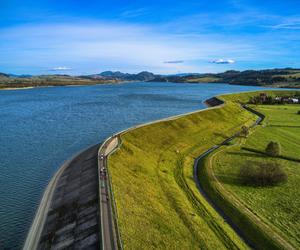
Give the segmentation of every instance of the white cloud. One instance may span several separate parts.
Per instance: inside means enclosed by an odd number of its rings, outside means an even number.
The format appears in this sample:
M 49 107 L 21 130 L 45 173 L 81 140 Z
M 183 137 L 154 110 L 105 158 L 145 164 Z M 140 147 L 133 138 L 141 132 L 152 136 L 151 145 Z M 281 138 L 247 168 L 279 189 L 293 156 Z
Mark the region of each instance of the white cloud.
M 166 61 L 163 63 L 168 64 L 180 64 L 185 62 L 182 60 L 172 60 L 170 61 Z
M 230 59 L 225 59 L 219 58 L 221 59 L 217 59 L 210 61 L 211 63 L 220 64 L 233 64 L 236 62 L 234 60 Z
M 52 71 L 61 71 L 70 70 L 73 68 L 62 66 L 58 66 L 60 67 L 55 67 L 50 70 Z
M 92 73 L 107 70 L 120 70 L 130 72 L 135 72 L 147 70 L 159 73 L 194 72 L 217 71 L 221 68 L 209 63 L 211 58 L 218 58 L 220 54 L 225 58 L 233 57 L 241 62 L 252 61 L 256 62 L 263 58 L 269 58 L 280 50 L 265 41 L 269 39 L 255 36 L 255 40 L 248 36 L 242 37 L 233 35 L 190 33 L 179 33 L 152 26 L 140 25 L 134 25 L 122 23 L 88 22 L 76 22 L 72 23 L 28 25 L 0 29 L 0 56 L 1 60 L 0 67 L 22 68 L 27 73 L 34 69 L 38 71 L 49 71 L 49 65 L 69 65 L 56 67 L 56 70 L 70 70 L 71 74 Z M 213 61 L 216 64 L 228 64 L 235 62 L 230 59 L 218 59 Z M 183 64 L 178 58 L 184 58 Z
M 300 18 L 295 19 L 285 20 L 284 21 L 275 25 L 269 26 L 270 28 L 277 29 L 295 30 L 300 30 Z
M 145 14 L 149 11 L 148 10 L 147 8 L 139 8 L 137 9 L 131 9 L 127 10 L 122 13 L 121 14 L 122 17 L 127 18 L 132 18 L 144 15 Z

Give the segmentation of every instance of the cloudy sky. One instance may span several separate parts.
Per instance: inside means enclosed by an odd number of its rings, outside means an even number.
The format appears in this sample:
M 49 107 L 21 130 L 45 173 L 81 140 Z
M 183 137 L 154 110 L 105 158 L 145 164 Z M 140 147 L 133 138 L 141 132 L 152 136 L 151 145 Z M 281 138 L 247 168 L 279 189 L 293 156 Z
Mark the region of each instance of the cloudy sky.
M 38 1 L 28 0 L 0 0 L 0 72 L 23 74 L 48 74 L 55 73 L 82 74 L 97 73 L 107 70 L 118 70 L 126 72 L 137 72 L 145 70 L 164 74 L 190 72 L 218 72 L 231 69 L 241 70 L 286 67 L 300 67 L 300 0 L 263 0 L 231 0 L 215 1 L 207 0 L 137 1 L 120 0 L 100 1 L 42 0 Z

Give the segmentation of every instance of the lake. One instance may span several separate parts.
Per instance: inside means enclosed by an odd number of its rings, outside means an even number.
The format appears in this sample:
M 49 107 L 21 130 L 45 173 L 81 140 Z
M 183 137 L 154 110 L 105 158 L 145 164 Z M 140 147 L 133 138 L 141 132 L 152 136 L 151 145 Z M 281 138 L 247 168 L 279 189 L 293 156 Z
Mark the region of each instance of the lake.
M 255 90 L 263 88 L 244 86 L 237 86 L 222 84 L 192 84 L 158 83 L 125 83 L 127 84 L 85 86 L 53 87 L 17 90 L 6 90 L 0 91 L 0 200 L 0 249 L 21 249 L 46 185 L 62 163 L 77 152 L 91 145 L 101 142 L 112 134 L 131 126 L 166 117 L 205 108 L 203 101 L 211 96 L 227 93 Z

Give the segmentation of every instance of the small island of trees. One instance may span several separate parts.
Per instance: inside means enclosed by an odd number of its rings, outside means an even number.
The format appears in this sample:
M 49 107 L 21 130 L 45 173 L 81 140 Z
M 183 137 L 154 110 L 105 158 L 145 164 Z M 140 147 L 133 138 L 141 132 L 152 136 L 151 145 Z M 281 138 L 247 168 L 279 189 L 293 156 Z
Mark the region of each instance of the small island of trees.
M 265 93 L 260 93 L 259 95 L 251 97 L 248 103 L 251 104 L 256 104 L 254 105 L 263 104 L 300 104 L 300 96 L 295 96 L 297 95 L 291 96 L 276 96 L 268 95 Z

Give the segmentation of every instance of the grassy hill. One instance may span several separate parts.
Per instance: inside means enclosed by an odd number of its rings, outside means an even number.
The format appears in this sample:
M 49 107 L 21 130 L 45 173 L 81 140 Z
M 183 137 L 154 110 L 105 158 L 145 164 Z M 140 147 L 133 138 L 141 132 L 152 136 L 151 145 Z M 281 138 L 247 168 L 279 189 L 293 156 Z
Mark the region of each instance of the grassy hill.
M 300 203 L 298 186 L 300 179 L 300 155 L 299 151 L 300 145 L 300 117 L 297 113 L 300 109 L 300 105 L 259 105 L 254 108 L 266 116 L 264 124 L 253 131 L 247 139 L 238 138 L 232 146 L 225 146 L 216 153 L 212 154 L 204 163 L 204 175 L 199 176 L 203 183 L 206 183 L 207 190 L 210 194 L 229 215 L 243 228 L 253 240 L 259 239 L 264 237 L 268 241 L 278 245 L 278 248 L 295 249 L 300 249 Z M 273 186 L 260 187 L 245 185 L 239 173 L 247 165 L 268 164 L 275 163 L 280 164 L 287 175 L 287 182 L 279 185 Z M 282 158 L 267 157 L 264 153 L 265 149 L 270 140 L 278 142 L 282 145 Z M 293 159 L 299 159 L 298 162 Z
M 214 74 L 192 74 L 194 73 L 175 75 L 156 75 L 150 72 L 145 71 L 135 74 L 123 73 L 118 71 L 114 72 L 110 71 L 106 71 L 99 74 L 77 76 L 63 75 L 41 75 L 37 76 L 23 75 L 19 76 L 0 73 L 0 89 L 7 88 L 33 87 L 46 86 L 80 85 L 86 85 L 106 83 L 115 83 L 129 81 L 165 82 L 196 83 L 225 83 L 237 85 L 268 86 L 273 87 L 300 88 L 300 69 L 288 69 L 253 70 L 241 71 L 235 71 L 233 70 L 222 73 Z
M 237 71 L 233 70 L 227 71 L 223 73 L 211 74 L 192 75 L 178 76 L 165 76 L 159 77 L 151 81 L 163 81 L 174 82 L 197 83 L 226 83 L 236 85 L 242 85 L 265 86 L 275 87 L 296 88 L 300 87 L 300 69 L 277 69 L 259 70 L 255 70 Z
M 33 87 L 54 86 L 77 85 L 88 85 L 108 83 L 116 83 L 128 81 L 147 81 L 152 79 L 155 77 L 152 73 L 144 71 L 137 74 L 132 74 L 117 72 L 107 71 L 99 74 L 78 76 L 62 75 L 40 75 L 36 76 L 24 75 L 19 76 L 17 75 L 11 75 L 0 73 L 0 89 L 7 88 L 16 88 Z
M 109 158 L 109 165 L 119 218 L 120 231 L 125 248 L 134 249 L 190 249 L 195 247 L 225 249 L 247 249 L 246 245 L 221 217 L 217 214 L 199 193 L 193 179 L 193 163 L 196 156 L 213 145 L 222 141 L 227 137 L 238 131 L 243 124 L 253 123 L 255 117 L 232 102 L 221 108 L 208 110 L 189 115 L 173 120 L 161 122 L 136 129 L 122 135 L 122 147 Z
M 79 77 L 75 77 L 67 75 L 52 75 L 30 76 L 12 76 L 5 74 L 0 74 L 0 89 L 7 88 L 18 88 L 33 87 L 54 86 L 77 85 L 88 85 L 106 83 L 113 83 L 118 81 L 112 80 L 96 79 Z
M 257 117 L 240 107 L 236 100 L 247 100 L 254 93 L 238 95 L 224 96 L 227 102 L 225 106 L 198 112 L 167 121 L 163 121 L 135 129 L 123 134 L 121 147 L 109 158 L 109 168 L 117 207 L 121 237 L 125 248 L 132 249 L 196 249 L 200 248 L 213 249 L 248 249 L 244 242 L 208 203 L 204 197 L 199 193 L 193 178 L 193 166 L 195 158 L 209 148 L 240 130 L 241 126 L 252 124 Z M 277 246 L 271 242 L 267 242 L 264 246 Z

